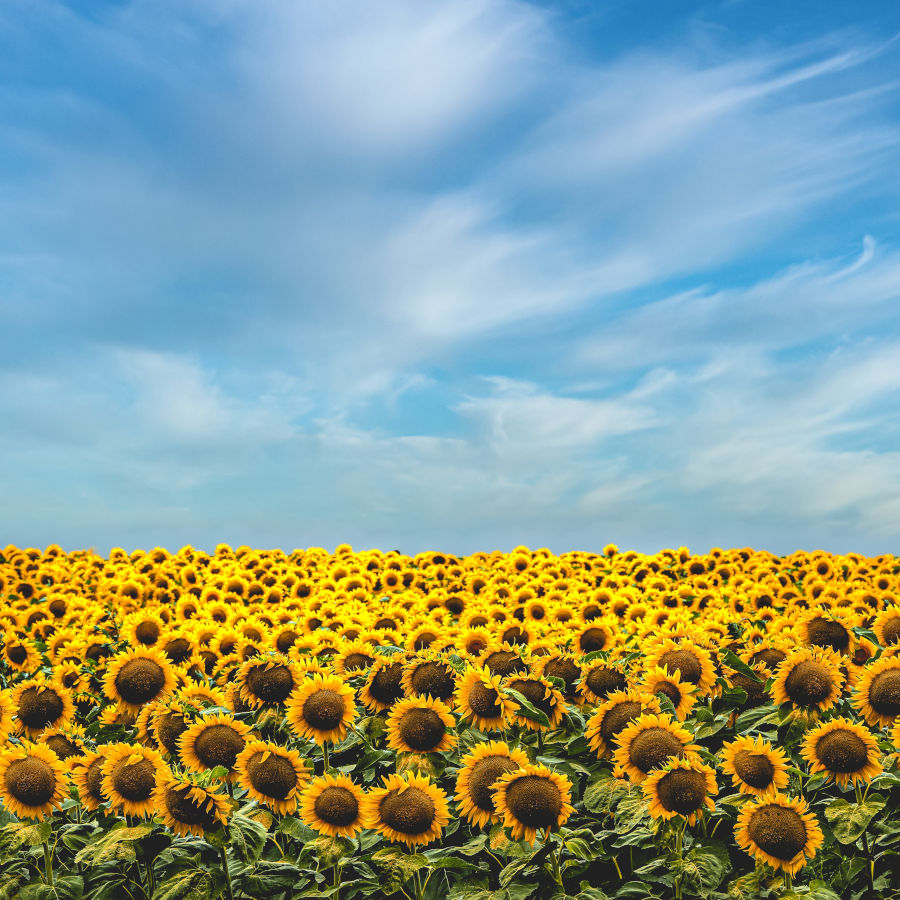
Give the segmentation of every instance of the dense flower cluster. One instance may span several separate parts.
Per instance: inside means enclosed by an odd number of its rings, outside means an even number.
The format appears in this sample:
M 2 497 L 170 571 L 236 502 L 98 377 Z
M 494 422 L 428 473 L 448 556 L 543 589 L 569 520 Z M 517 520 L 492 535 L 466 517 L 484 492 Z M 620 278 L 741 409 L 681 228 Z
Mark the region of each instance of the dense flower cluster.
M 265 830 L 278 848 L 279 820 L 295 819 L 327 839 L 356 842 L 352 850 L 362 858 L 376 846 L 463 848 L 486 828 L 490 843 L 476 846 L 496 859 L 500 840 L 534 845 L 564 835 L 543 863 L 559 890 L 615 869 L 624 882 L 617 851 L 626 846 L 673 861 L 666 885 L 679 897 L 691 893 L 686 856 L 703 848 L 727 858 L 731 879 L 789 879 L 814 862 L 827 875 L 823 849 L 839 841 L 859 847 L 866 863 L 847 876 L 871 887 L 878 876 L 865 828 L 900 783 L 895 756 L 900 732 L 900 565 L 895 558 L 798 552 L 786 558 L 748 549 L 694 555 L 682 548 L 649 556 L 608 547 L 598 554 L 527 550 L 466 556 L 311 550 L 288 553 L 219 546 L 212 555 L 195 550 L 96 553 L 0 549 L 0 739 L 0 801 L 15 820 L 87 823 L 109 830 L 120 818 L 221 847 L 232 816 L 266 810 Z M 617 802 L 630 797 L 633 825 L 644 829 L 643 842 L 624 843 Z M 424 878 L 399 878 L 425 897 Z M 454 887 L 449 865 L 441 869 L 447 893 Z M 596 845 L 585 848 L 571 838 L 580 833 Z

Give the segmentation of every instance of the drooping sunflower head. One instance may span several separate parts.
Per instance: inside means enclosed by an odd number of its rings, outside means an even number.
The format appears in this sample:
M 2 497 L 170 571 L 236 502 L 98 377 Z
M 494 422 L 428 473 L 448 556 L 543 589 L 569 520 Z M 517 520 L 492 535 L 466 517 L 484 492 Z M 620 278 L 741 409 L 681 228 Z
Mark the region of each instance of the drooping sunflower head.
M 200 837 L 207 833 L 216 831 L 228 822 L 229 807 L 228 798 L 216 790 L 195 783 L 184 776 L 176 775 L 167 769 L 160 774 L 154 798 L 156 813 L 167 827 L 180 836 L 194 835 Z
M 346 677 L 363 674 L 376 660 L 376 655 L 371 644 L 363 640 L 353 640 L 343 642 L 333 661 L 333 665 L 335 672 Z
M 502 818 L 504 827 L 509 828 L 514 838 L 534 844 L 538 830 L 551 831 L 565 823 L 574 810 L 571 803 L 571 785 L 567 778 L 551 771 L 547 766 L 528 764 L 500 776 L 494 784 L 492 798 L 496 811 Z
M 189 770 L 202 772 L 222 766 L 228 771 L 227 779 L 233 779 L 236 761 L 238 756 L 244 748 L 250 736 L 250 728 L 242 722 L 229 715 L 217 713 L 201 717 L 182 733 L 177 742 L 181 761 Z
M 74 717 L 74 709 L 71 692 L 56 680 L 39 676 L 20 683 L 12 689 L 10 697 L 18 731 L 32 738 L 36 737 L 48 728 L 61 728 L 66 726 Z
M 641 681 L 640 690 L 649 695 L 663 695 L 672 703 L 677 718 L 683 721 L 696 701 L 696 686 L 682 679 L 680 673 L 676 670 L 670 673 L 666 666 L 654 666 L 646 671 Z
M 340 774 L 326 774 L 312 780 L 304 789 L 300 802 L 300 814 L 303 821 L 310 827 L 322 834 L 332 837 L 353 838 L 363 827 L 364 794 L 348 775 Z
M 529 670 L 528 662 L 523 656 L 523 651 L 510 645 L 498 644 L 492 644 L 481 657 L 480 662 L 492 673 L 503 677 L 515 673 L 527 674 Z
M 875 738 L 867 729 L 847 718 L 841 717 L 819 725 L 808 733 L 804 740 L 802 754 L 809 764 L 811 773 L 823 772 L 844 788 L 851 784 L 866 784 L 882 771 L 880 753 Z
M 384 777 L 382 787 L 371 790 L 365 797 L 363 817 L 367 827 L 377 831 L 390 841 L 404 844 L 410 847 L 430 843 L 438 838 L 449 821 L 449 812 L 446 795 L 426 777 L 415 773 L 408 772 L 403 775 L 392 774 Z
M 157 785 L 157 776 L 166 768 L 158 751 L 136 744 L 119 743 L 110 745 L 106 750 L 101 771 L 102 781 L 102 792 L 110 801 L 113 808 L 131 816 L 141 816 L 152 814 L 154 807 L 154 795 Z
M 360 688 L 359 696 L 364 706 L 372 712 L 381 712 L 389 710 L 393 705 L 405 695 L 402 681 L 404 662 L 402 658 L 380 658 L 369 668 L 365 684 Z
M 422 657 L 408 661 L 403 670 L 402 683 L 407 696 L 429 696 L 444 701 L 450 700 L 456 689 L 456 674 L 451 666 L 438 655 L 427 654 Z
M 290 698 L 287 705 L 287 717 L 290 724 L 300 736 L 314 740 L 321 745 L 328 741 L 338 743 L 346 737 L 348 727 L 355 719 L 357 710 L 353 689 L 338 676 L 317 674 L 305 679 Z
M 640 783 L 653 770 L 661 767 L 670 757 L 680 758 L 698 749 L 692 742 L 692 735 L 687 729 L 667 714 L 648 713 L 640 716 L 621 731 L 616 739 L 617 748 L 614 752 L 615 763 L 635 782 Z
M 416 696 L 399 701 L 392 707 L 387 720 L 388 747 L 398 752 L 411 753 L 431 753 L 445 751 L 455 746 L 457 739 L 453 732 L 455 724 L 449 707 L 441 701 L 427 696 Z
M 528 729 L 537 731 L 550 730 L 558 727 L 565 711 L 565 698 L 546 678 L 534 675 L 512 675 L 503 680 L 504 691 L 514 691 L 523 696 L 529 704 L 547 717 L 548 725 L 531 717 L 527 710 L 514 700 L 512 715 L 512 720 Z
M 457 711 L 464 720 L 473 722 L 476 727 L 485 732 L 501 729 L 512 715 L 515 707 L 513 702 L 504 694 L 501 675 L 490 672 L 486 667 L 468 667 L 460 679 L 456 695 Z
M 745 805 L 739 814 L 735 829 L 735 837 L 738 844 L 759 861 L 792 875 L 801 869 L 814 857 L 824 841 L 823 835 L 805 800 L 778 794 L 769 797 L 758 798 Z
M 541 659 L 537 666 L 537 673 L 546 678 L 556 678 L 563 682 L 564 686 L 561 692 L 567 702 L 575 703 L 580 700 L 579 686 L 582 676 L 582 669 L 573 653 L 564 653 L 554 649 Z
M 797 627 L 797 632 L 800 639 L 804 644 L 826 648 L 841 654 L 852 654 L 855 638 L 853 632 L 836 613 L 816 610 L 807 613 L 802 617 Z
M 660 713 L 659 699 L 636 690 L 612 691 L 606 700 L 601 703 L 586 724 L 585 735 L 592 750 L 601 758 L 613 752 L 618 735 L 632 722 L 645 713 Z
M 588 703 L 601 704 L 615 691 L 623 691 L 627 686 L 627 678 L 621 666 L 610 660 L 598 659 L 582 667 L 582 677 L 579 687 L 583 699 Z
M 883 727 L 893 725 L 900 713 L 900 656 L 883 656 L 864 668 L 858 680 L 852 700 L 852 704 L 863 716 L 868 724 L 873 727 Z
M 814 713 L 829 709 L 839 699 L 844 681 L 844 676 L 839 667 L 839 659 L 833 651 L 817 647 L 798 647 L 779 665 L 771 690 L 774 701 L 777 705 L 789 704 L 795 709 Z
M 494 805 L 493 790 L 495 783 L 501 776 L 518 770 L 530 763 L 525 753 L 518 749 L 510 749 L 505 742 L 490 741 L 476 744 L 462 760 L 456 784 L 456 799 L 461 812 L 474 827 L 483 827 L 489 823 L 498 823 L 501 818 Z
M 269 654 L 249 659 L 242 664 L 237 674 L 241 697 L 246 704 L 256 709 L 277 706 L 285 702 L 301 679 L 295 664 L 287 657 L 281 654 Z
M 24 741 L 19 744 L 7 747 L 0 755 L 0 798 L 8 810 L 21 819 L 41 820 L 55 809 L 60 807 L 64 798 L 65 782 L 65 768 L 58 758 L 48 747 Z
M 695 685 L 698 697 L 706 696 L 712 688 L 716 679 L 715 669 L 712 658 L 708 650 L 696 641 L 689 638 L 677 641 L 667 637 L 651 648 L 645 657 L 645 664 L 649 669 L 658 666 L 665 666 L 670 673 L 678 673 L 682 681 Z
M 683 758 L 670 758 L 662 768 L 652 771 L 642 783 L 642 789 L 649 804 L 650 815 L 665 820 L 680 816 L 684 817 L 690 824 L 694 824 L 704 809 L 714 810 L 715 806 L 711 796 L 718 792 L 714 770 L 703 763 L 697 755 L 691 754 Z
M 119 654 L 111 660 L 106 670 L 103 680 L 105 695 L 121 707 L 137 714 L 144 705 L 153 701 L 162 700 L 172 692 L 176 685 L 175 673 L 169 660 L 155 650 L 147 648 L 129 650 Z
M 236 767 L 239 782 L 254 799 L 280 814 L 287 815 L 296 811 L 300 792 L 309 779 L 310 771 L 297 752 L 269 742 L 255 740 L 248 742 L 237 758 Z
M 788 785 L 788 761 L 784 753 L 780 748 L 776 748 L 760 737 L 748 737 L 744 736 L 724 745 L 722 751 L 723 768 L 726 773 L 730 774 L 735 787 L 742 793 L 754 796 L 761 796 L 778 793 Z
M 57 756 L 64 763 L 74 758 L 85 754 L 84 730 L 80 725 L 70 724 L 62 728 L 48 729 L 41 734 L 40 738 L 41 742 L 51 749 Z
M 72 781 L 76 786 L 81 804 L 89 811 L 96 811 L 107 799 L 103 792 L 103 767 L 106 760 L 106 755 L 109 745 L 101 745 L 94 750 L 72 759 L 69 764 L 69 773 Z

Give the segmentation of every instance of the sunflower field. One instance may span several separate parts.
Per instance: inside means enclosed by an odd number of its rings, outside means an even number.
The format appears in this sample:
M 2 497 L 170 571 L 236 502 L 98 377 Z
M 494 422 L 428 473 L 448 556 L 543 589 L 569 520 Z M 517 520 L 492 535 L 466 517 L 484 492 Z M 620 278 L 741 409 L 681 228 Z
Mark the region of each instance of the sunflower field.
M 211 554 L 192 549 L 97 553 L 9 548 L 0 550 L 0 900 L 273 898 L 515 900 L 638 898 L 900 898 L 900 560 L 800 552 L 783 557 L 745 548 L 694 555 L 684 548 L 647 555 L 607 547 L 599 554 L 526 549 L 465 556 L 310 549 L 285 553 L 221 545 Z

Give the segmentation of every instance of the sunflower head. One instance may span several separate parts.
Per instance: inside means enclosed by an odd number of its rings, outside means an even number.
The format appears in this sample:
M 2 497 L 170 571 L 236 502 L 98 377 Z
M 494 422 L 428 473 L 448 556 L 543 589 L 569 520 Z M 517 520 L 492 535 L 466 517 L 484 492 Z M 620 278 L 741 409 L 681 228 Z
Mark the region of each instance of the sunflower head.
M 847 718 L 841 717 L 818 726 L 807 734 L 803 744 L 802 754 L 809 764 L 811 773 L 823 772 L 843 787 L 867 783 L 882 771 L 879 751 L 875 738 L 867 729 Z
M 670 758 L 663 768 L 655 770 L 642 782 L 642 789 L 648 801 L 650 814 L 654 817 L 666 820 L 679 816 L 684 817 L 690 824 L 694 824 L 704 808 L 715 809 L 711 796 L 718 792 L 713 769 L 702 763 L 699 757 L 692 754 L 682 758 Z
M 396 702 L 404 696 L 404 688 L 402 682 L 404 663 L 402 659 L 394 658 L 379 658 L 369 669 L 365 683 L 359 693 L 360 698 L 365 707 L 372 712 L 381 712 L 389 710 Z
M 864 668 L 857 682 L 853 698 L 852 704 L 863 716 L 870 726 L 881 727 L 892 725 L 900 714 L 900 656 L 883 656 Z
M 813 858 L 825 839 L 815 819 L 809 812 L 806 800 L 789 798 L 779 793 L 769 797 L 759 798 L 745 805 L 740 812 L 735 829 L 735 836 L 738 844 L 758 860 L 791 875 L 803 868 L 809 860 Z
M 111 700 L 118 703 L 120 707 L 137 714 L 145 704 L 163 699 L 174 690 L 176 683 L 175 673 L 172 665 L 166 657 L 151 648 L 129 650 L 116 656 L 110 661 L 103 679 L 105 695 Z
M 196 772 L 202 772 L 219 767 L 228 769 L 228 780 L 232 779 L 237 758 L 244 748 L 250 736 L 250 728 L 242 722 L 229 715 L 217 713 L 201 717 L 182 733 L 177 742 L 181 761 L 189 769 Z
M 102 792 L 111 802 L 113 808 L 131 816 L 142 816 L 152 813 L 158 774 L 164 769 L 164 764 L 158 751 L 135 744 L 118 743 L 106 748 L 101 772 L 102 780 Z
M 348 727 L 355 719 L 357 710 L 354 700 L 354 690 L 337 675 L 317 674 L 304 680 L 288 701 L 287 708 L 287 717 L 290 724 L 300 736 L 314 740 L 321 745 L 328 741 L 338 743 L 346 737 Z
M 41 676 L 20 683 L 11 691 L 11 700 L 19 731 L 32 738 L 36 737 L 48 728 L 61 728 L 70 722 L 74 714 L 71 692 L 58 682 Z
M 452 697 L 456 689 L 456 674 L 451 666 L 438 655 L 425 654 L 424 658 L 414 659 L 407 663 L 403 671 L 402 684 L 407 696 L 429 696 L 444 701 Z
M 618 747 L 613 754 L 616 764 L 636 782 L 640 783 L 653 770 L 659 768 L 672 757 L 680 758 L 698 749 L 691 741 L 692 737 L 690 732 L 667 714 L 643 714 L 625 727 L 619 734 L 616 740 Z
M 645 673 L 641 683 L 641 689 L 649 695 L 663 695 L 672 703 L 677 718 L 683 721 L 696 701 L 696 686 L 682 679 L 680 673 L 676 670 L 670 673 L 666 666 L 657 665 L 648 669 Z
M 61 806 L 64 797 L 65 779 L 65 768 L 56 755 L 46 746 L 24 742 L 9 747 L 0 754 L 0 797 L 7 809 L 19 818 L 40 820 Z
M 529 762 L 525 753 L 518 749 L 510 749 L 506 743 L 493 741 L 477 744 L 461 761 L 461 766 L 456 785 L 456 798 L 462 813 L 474 827 L 482 827 L 492 822 L 499 822 L 501 817 L 493 804 L 493 789 L 496 782 L 501 776 L 520 769 Z
M 402 776 L 394 774 L 385 776 L 382 787 L 371 790 L 364 800 L 364 820 L 369 828 L 377 831 L 390 841 L 405 844 L 410 847 L 430 843 L 438 838 L 449 821 L 449 811 L 446 797 L 442 791 L 427 778 L 418 774 L 406 773 Z
M 364 796 L 362 790 L 345 774 L 332 775 L 327 773 L 314 779 L 305 787 L 300 803 L 300 815 L 304 822 L 319 833 L 331 837 L 353 838 L 363 827 L 363 818 Z
M 571 786 L 567 778 L 551 771 L 547 766 L 527 764 L 517 770 L 508 772 L 500 777 L 494 784 L 492 797 L 495 808 L 502 818 L 504 826 L 510 829 L 514 839 L 534 844 L 538 830 L 551 831 L 565 823 L 574 810 L 571 804 Z
M 472 666 L 467 669 L 460 679 L 456 695 L 457 710 L 463 719 L 473 722 L 476 727 L 485 732 L 501 729 L 514 712 L 515 704 L 504 694 L 501 675 L 490 672 L 486 667 Z
M 293 813 L 297 806 L 300 791 L 309 778 L 309 771 L 297 752 L 268 742 L 255 740 L 249 742 L 237 758 L 236 765 L 239 782 L 254 799 L 282 815 Z
M 249 706 L 258 709 L 263 707 L 284 704 L 300 680 L 300 676 L 295 664 L 288 658 L 280 654 L 269 654 L 249 659 L 242 664 L 237 675 L 242 700 Z
M 585 735 L 591 748 L 598 756 L 603 757 L 612 752 L 618 735 L 632 722 L 645 713 L 660 712 L 659 699 L 636 690 L 611 692 L 606 700 L 601 703 L 586 724 Z
M 794 709 L 814 713 L 829 709 L 839 698 L 845 678 L 839 667 L 839 661 L 834 652 L 817 647 L 798 647 L 778 667 L 771 690 L 776 705 L 790 704 Z
M 559 726 L 565 710 L 565 698 L 546 678 L 534 675 L 512 675 L 503 680 L 504 690 L 518 692 L 535 708 L 545 715 L 548 721 L 546 725 L 530 717 L 520 705 L 514 703 L 512 717 L 513 721 L 531 730 L 552 730 Z
M 723 768 L 726 773 L 731 775 L 735 787 L 742 793 L 754 796 L 762 796 L 779 792 L 788 785 L 788 762 L 783 751 L 772 746 L 760 737 L 753 738 L 744 736 L 724 745 L 722 751 Z
M 441 701 L 427 696 L 418 696 L 399 701 L 393 706 L 388 716 L 387 724 L 388 746 L 397 752 L 412 753 L 430 753 L 447 751 L 455 746 L 457 738 L 453 733 L 455 723 L 449 707 Z
M 595 704 L 601 704 L 615 691 L 623 691 L 627 686 L 627 678 L 620 667 L 608 660 L 598 660 L 587 665 L 582 669 L 583 675 L 579 687 L 583 699 L 587 702 Z
M 229 800 L 216 790 L 195 783 L 183 776 L 176 775 L 165 769 L 160 775 L 154 797 L 156 813 L 167 827 L 180 836 L 194 835 L 201 837 L 207 833 L 216 831 L 228 822 Z

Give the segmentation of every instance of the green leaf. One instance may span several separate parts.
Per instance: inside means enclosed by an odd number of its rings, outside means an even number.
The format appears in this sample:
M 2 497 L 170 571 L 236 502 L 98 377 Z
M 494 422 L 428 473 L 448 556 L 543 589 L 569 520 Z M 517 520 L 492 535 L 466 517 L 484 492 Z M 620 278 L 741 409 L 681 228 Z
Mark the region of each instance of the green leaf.
M 504 692 L 514 699 L 520 707 L 520 711 L 523 716 L 549 728 L 550 724 L 549 719 L 545 713 L 538 709 L 519 692 L 509 688 Z
M 683 883 L 690 893 L 695 893 L 702 897 L 709 897 L 722 882 L 731 867 L 729 852 L 722 842 L 711 840 L 702 841 L 698 840 L 684 857 L 683 866 Z
M 77 864 L 95 866 L 114 861 L 125 862 L 133 862 L 136 858 L 136 851 L 134 843 L 149 834 L 153 829 L 148 825 L 133 826 L 121 825 L 114 828 L 87 845 L 77 853 L 75 859 Z
M 81 900 L 84 892 L 84 879 L 80 876 L 75 875 L 71 876 L 63 876 L 55 878 L 53 885 L 35 884 L 23 887 L 18 895 L 19 900 Z
M 428 859 L 422 854 L 413 854 L 407 853 L 395 847 L 389 847 L 376 851 L 370 858 L 372 862 L 385 871 L 388 876 L 388 885 L 392 891 L 396 891 L 420 869 L 429 865 Z
M 762 680 L 757 672 L 753 670 L 750 666 L 738 657 L 732 650 L 725 648 L 721 654 L 721 660 L 731 669 L 744 675 L 748 678 L 757 683 L 762 683 Z
M 257 821 L 237 813 L 231 819 L 228 830 L 231 841 L 231 848 L 237 858 L 249 864 L 257 862 L 262 854 L 268 835 L 267 829 Z
M 224 882 L 224 878 L 220 876 L 217 870 L 209 871 L 202 869 L 192 869 L 179 872 L 171 878 L 158 884 L 152 900 L 211 900 L 220 894 L 220 889 Z
M 843 799 L 836 799 L 825 809 L 825 815 L 831 826 L 836 839 L 843 844 L 852 844 L 857 841 L 873 817 L 885 807 L 886 800 L 878 798 L 870 798 L 866 802 L 852 804 Z

